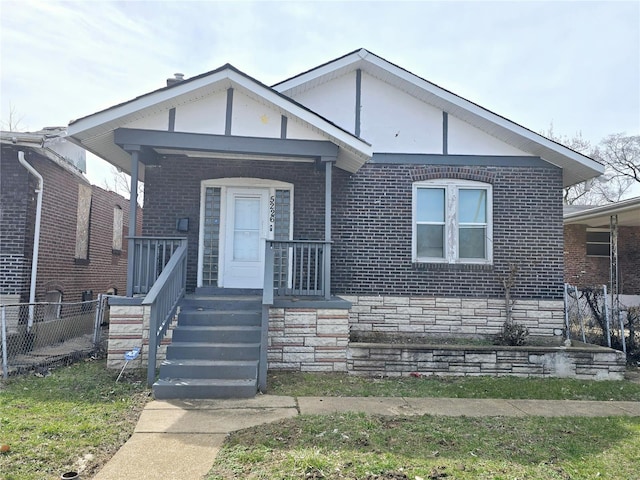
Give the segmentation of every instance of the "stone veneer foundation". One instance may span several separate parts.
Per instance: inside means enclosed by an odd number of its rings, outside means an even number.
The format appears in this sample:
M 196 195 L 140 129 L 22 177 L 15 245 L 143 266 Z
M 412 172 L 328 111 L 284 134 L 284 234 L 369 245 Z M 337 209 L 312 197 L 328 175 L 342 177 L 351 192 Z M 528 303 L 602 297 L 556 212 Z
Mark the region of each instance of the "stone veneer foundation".
M 268 337 L 268 368 L 274 370 L 291 370 L 311 372 L 343 372 L 366 376 L 447 375 L 510 375 L 532 377 L 567 377 L 585 379 L 622 379 L 625 371 L 624 353 L 607 348 L 575 343 L 573 347 L 521 347 L 363 343 L 349 343 L 349 332 L 453 335 L 487 335 L 497 333 L 504 322 L 504 301 L 493 299 L 460 299 L 425 297 L 350 297 L 343 298 L 353 303 L 350 309 L 347 302 L 337 301 L 329 309 L 292 302 L 271 308 Z M 148 361 L 149 309 L 133 298 L 111 301 L 108 355 L 107 367 L 122 368 L 125 352 L 142 345 L 141 357 L 131 363 L 131 368 L 145 368 Z M 514 307 L 514 319 L 526 325 L 537 336 L 558 336 L 563 332 L 563 306 L 561 301 L 518 300 Z M 172 331 L 171 327 L 158 350 L 158 364 L 166 357 L 166 345 L 171 342 Z
M 348 373 L 363 376 L 385 376 L 389 377 L 410 376 L 503 376 L 572 378 L 591 380 L 623 380 L 626 367 L 626 359 L 623 352 L 603 347 L 574 342 L 571 347 L 546 347 L 526 346 L 518 347 L 496 346 L 434 345 L 414 345 L 362 343 L 351 343 L 348 352 Z
M 269 324 L 268 361 L 269 369 L 281 369 L 303 371 L 342 372 L 347 371 L 347 351 L 349 340 L 349 309 L 293 308 L 271 308 Z
M 413 296 L 340 296 L 353 304 L 348 317 L 352 332 L 375 333 L 388 333 L 461 336 L 480 336 L 493 335 L 499 332 L 506 318 L 505 299 L 479 298 L 457 298 Z M 564 304 L 562 300 L 528 300 L 515 300 L 512 312 L 514 321 L 524 325 L 528 328 L 531 335 L 540 336 L 562 336 L 564 325 Z
M 149 352 L 149 329 L 150 307 L 141 305 L 141 300 L 122 297 L 122 299 L 110 299 L 109 328 L 109 336 L 107 352 L 107 368 L 120 369 L 125 364 L 124 354 L 136 347 L 141 347 L 141 352 L 138 358 L 130 362 L 127 368 L 147 368 Z M 157 362 L 158 366 L 166 357 L 166 348 L 171 341 L 174 323 L 168 330 L 157 351 Z

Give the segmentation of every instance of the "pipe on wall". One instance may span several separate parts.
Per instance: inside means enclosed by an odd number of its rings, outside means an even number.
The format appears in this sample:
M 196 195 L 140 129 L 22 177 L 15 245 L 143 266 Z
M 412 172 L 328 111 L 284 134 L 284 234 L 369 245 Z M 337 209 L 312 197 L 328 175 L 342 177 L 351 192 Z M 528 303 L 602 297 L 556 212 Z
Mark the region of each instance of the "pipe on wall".
M 32 328 L 34 319 L 34 305 L 35 301 L 38 260 L 40 233 L 43 188 L 44 186 L 43 178 L 38 171 L 26 161 L 23 151 L 18 151 L 18 157 L 19 163 L 33 175 L 38 179 L 38 186 L 35 192 L 37 196 L 36 214 L 34 231 L 33 250 L 31 269 L 31 277 L 29 303 L 29 316 L 28 320 L 27 331 L 30 332 Z

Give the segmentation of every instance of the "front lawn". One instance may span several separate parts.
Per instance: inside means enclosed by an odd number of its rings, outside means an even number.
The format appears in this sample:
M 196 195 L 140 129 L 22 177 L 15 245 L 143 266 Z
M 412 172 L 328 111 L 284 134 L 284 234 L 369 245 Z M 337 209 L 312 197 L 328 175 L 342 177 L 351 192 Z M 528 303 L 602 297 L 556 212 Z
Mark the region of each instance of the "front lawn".
M 370 416 L 349 413 L 323 416 L 302 416 L 237 432 L 231 435 L 219 455 L 206 480 L 252 479 L 395 480 L 445 479 L 449 480 L 506 479 L 550 480 L 555 479 L 616 479 L 625 480 L 637 478 L 640 471 L 640 417 L 557 418 L 529 417 L 460 418 L 430 416 L 410 417 Z
M 69 471 L 80 471 L 82 478 L 90 478 L 118 449 L 131 436 L 141 411 L 150 396 L 140 372 L 127 372 L 125 378 L 116 384 L 117 371 L 107 371 L 104 360 L 96 361 L 88 360 L 77 364 L 52 370 L 46 377 L 30 375 L 13 378 L 0 384 L 0 444 L 9 446 L 10 450 L 0 454 L 0 471 L 2 480 L 30 480 L 59 479 L 62 474 Z
M 640 384 L 627 381 L 597 381 L 551 378 L 545 379 L 510 377 L 432 377 L 368 378 L 338 373 L 309 373 L 272 371 L 268 378 L 268 393 L 274 395 L 305 396 L 358 396 L 478 398 L 565 400 L 595 400 L 640 401 Z

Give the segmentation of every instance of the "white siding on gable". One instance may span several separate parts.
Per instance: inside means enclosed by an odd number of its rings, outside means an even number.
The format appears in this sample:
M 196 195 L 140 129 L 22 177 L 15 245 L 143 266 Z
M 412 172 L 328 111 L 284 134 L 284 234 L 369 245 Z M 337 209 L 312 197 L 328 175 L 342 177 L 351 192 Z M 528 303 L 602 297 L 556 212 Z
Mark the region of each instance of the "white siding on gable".
M 291 139 L 314 140 L 321 140 L 326 141 L 327 137 L 314 130 L 308 125 L 303 124 L 297 121 L 293 118 L 289 117 L 287 125 L 287 138 Z
M 168 131 L 169 115 L 168 111 L 164 111 L 151 116 L 148 116 L 143 118 L 137 119 L 124 125 L 124 128 L 135 128 L 142 129 Z
M 254 100 L 236 89 L 233 93 L 233 106 L 232 113 L 231 134 L 240 136 L 279 138 L 281 129 L 281 116 L 280 112 Z
M 375 152 L 430 153 L 438 154 L 442 152 L 442 111 L 374 77 L 363 72 L 362 78 L 361 115 L 361 138 L 372 144 Z
M 225 133 L 226 110 L 227 95 L 226 90 L 222 90 L 213 95 L 206 97 L 197 100 L 186 104 L 180 105 L 176 108 L 175 123 L 174 131 L 182 132 L 216 134 L 221 135 Z
M 339 77 L 293 96 L 293 99 L 345 130 L 354 134 L 355 127 L 356 83 L 356 72 L 350 72 L 350 73 Z
M 448 115 L 448 153 L 454 155 L 502 155 L 525 156 L 531 156 L 531 154 L 522 151 L 494 137 L 451 115 Z

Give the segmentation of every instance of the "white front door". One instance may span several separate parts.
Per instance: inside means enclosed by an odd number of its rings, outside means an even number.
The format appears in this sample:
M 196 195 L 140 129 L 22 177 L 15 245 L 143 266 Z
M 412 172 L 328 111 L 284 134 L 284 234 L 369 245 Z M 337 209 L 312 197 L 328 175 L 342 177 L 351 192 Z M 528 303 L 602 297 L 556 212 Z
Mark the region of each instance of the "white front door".
M 224 257 L 223 284 L 225 288 L 263 288 L 265 239 L 267 232 L 269 190 L 264 188 L 227 188 L 226 195 L 225 249 Z

